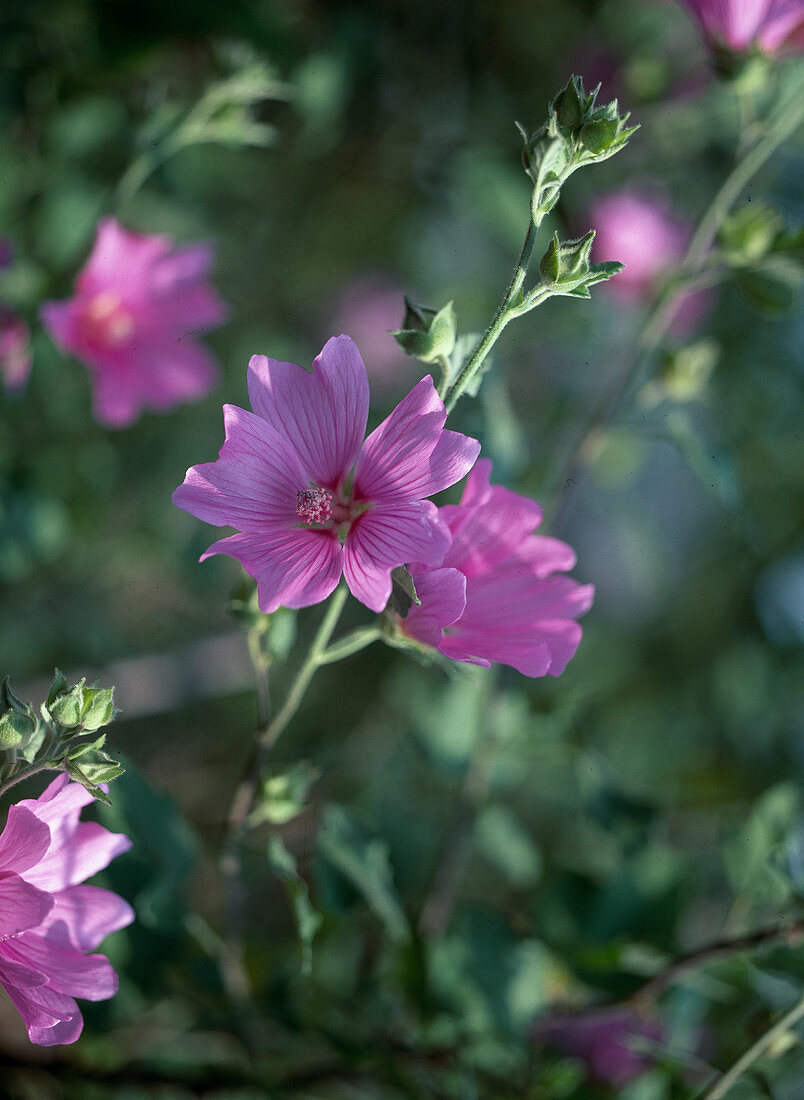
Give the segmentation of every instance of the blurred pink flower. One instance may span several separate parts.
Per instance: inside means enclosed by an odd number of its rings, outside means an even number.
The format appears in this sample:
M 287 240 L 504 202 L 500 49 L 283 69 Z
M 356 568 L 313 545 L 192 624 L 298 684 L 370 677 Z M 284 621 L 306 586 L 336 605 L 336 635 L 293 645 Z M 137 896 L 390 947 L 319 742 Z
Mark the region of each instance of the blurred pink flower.
M 93 409 L 96 419 L 107 427 L 122 428 L 134 422 L 145 408 L 163 411 L 206 395 L 217 383 L 218 371 L 214 357 L 194 336 L 224 321 L 227 309 L 207 279 L 213 260 L 213 249 L 205 242 L 176 248 L 169 236 L 137 234 L 126 229 L 110 216 L 100 222 L 92 253 L 77 279 L 74 298 L 42 305 L 42 320 L 60 349 L 73 354 L 90 370 L 93 383 Z
M 435 505 L 423 498 L 450 486 L 464 476 L 476 459 L 480 444 L 464 435 L 442 429 L 447 415 L 430 377 L 423 378 L 363 443 L 370 398 L 365 366 L 353 341 L 343 334 L 328 341 L 309 372 L 295 364 L 253 355 L 249 365 L 248 386 L 253 413 L 229 405 L 223 406 L 226 436 L 217 461 L 191 468 L 172 498 L 177 506 L 214 525 L 235 527 L 239 532 L 214 543 L 200 559 L 222 552 L 235 557 L 258 583 L 260 608 L 268 613 L 282 606 L 297 608 L 326 600 L 343 574 L 353 595 L 374 611 L 382 611 L 391 593 L 391 569 L 415 558 L 434 565 L 441 561 L 449 544 L 449 532 Z
M 635 303 L 649 300 L 655 296 L 665 279 L 682 261 L 691 232 L 691 226 L 675 217 L 664 201 L 649 193 L 626 189 L 600 197 L 590 208 L 588 222 L 597 230 L 592 252 L 595 262 L 615 260 L 623 263 L 625 268 L 603 285 L 604 292 Z M 705 315 L 709 307 L 709 294 L 693 292 L 680 297 L 676 306 L 673 327 L 682 335 L 694 327 Z
M 422 606 L 413 605 L 401 625 L 405 633 L 455 659 L 487 666 L 492 662 L 508 664 L 527 676 L 560 675 L 579 645 L 582 632 L 575 619 L 590 609 L 595 589 L 559 575 L 574 567 L 577 558 L 571 547 L 557 539 L 532 534 L 542 519 L 538 504 L 503 487 L 490 485 L 491 461 L 479 460 L 468 478 L 460 505 L 438 509 L 453 538 L 440 568 L 432 569 L 418 563 L 409 566 Z
M 785 43 L 792 39 L 804 24 L 804 0 L 679 0 L 699 25 L 709 44 L 725 46 L 734 51 L 741 52 L 755 46 L 767 53 L 774 53 Z
M 389 332 L 401 327 L 405 308 L 403 289 L 390 277 L 379 274 L 366 274 L 356 278 L 346 287 L 333 312 L 334 321 L 332 328 L 336 331 L 349 332 L 363 354 L 373 383 L 381 383 L 392 379 L 398 370 L 403 370 L 412 363 Z
M 32 357 L 29 328 L 20 315 L 10 308 L 0 303 L 0 377 L 6 392 L 15 393 L 24 389 L 29 377 L 32 365 Z
M 555 1015 L 539 1023 L 535 1034 L 562 1053 L 578 1058 L 587 1065 L 590 1076 L 597 1081 L 619 1087 L 623 1087 L 640 1076 L 655 1063 L 655 1059 L 637 1049 L 641 1039 L 647 1045 L 659 1043 L 664 1035 L 660 1021 L 654 1018 L 645 1018 L 625 1009 L 614 1008 L 578 1015 Z
M 109 890 L 81 884 L 132 845 L 126 836 L 110 832 L 98 824 L 79 820 L 81 809 L 93 799 L 82 786 L 61 775 L 36 799 L 25 799 L 11 806 L 0 841 L 0 983 L 21 1016 L 32 1042 L 44 1046 L 73 1043 L 83 1030 L 83 1019 L 74 997 L 100 1001 L 115 995 L 118 977 L 105 956 L 85 953 L 97 947 L 105 936 L 129 924 L 135 917 L 129 904 Z

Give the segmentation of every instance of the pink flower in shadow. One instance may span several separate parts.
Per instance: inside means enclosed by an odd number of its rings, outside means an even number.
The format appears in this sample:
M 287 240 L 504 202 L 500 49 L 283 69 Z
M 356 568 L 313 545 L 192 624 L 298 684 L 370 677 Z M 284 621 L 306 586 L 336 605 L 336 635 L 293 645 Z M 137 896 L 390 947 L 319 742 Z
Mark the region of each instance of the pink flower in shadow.
M 475 440 L 443 428 L 447 414 L 430 377 L 423 378 L 364 442 L 370 396 L 365 367 L 353 340 L 343 334 L 328 341 L 308 372 L 296 364 L 253 356 L 247 377 L 252 413 L 230 405 L 223 406 L 226 438 L 216 461 L 191 468 L 172 498 L 177 506 L 214 525 L 235 527 L 238 532 L 213 544 L 201 558 L 222 552 L 235 557 L 257 581 L 260 607 L 268 613 L 282 606 L 297 608 L 317 603 L 329 597 L 343 573 L 352 595 L 376 612 L 383 610 L 391 592 L 391 569 L 414 559 L 438 565 L 450 544 L 449 529 L 432 502 L 422 499 L 459 481 L 473 465 L 480 448 Z
M 469 476 L 460 505 L 442 507 L 439 511 L 453 538 L 440 568 L 433 569 L 420 562 L 409 566 L 421 605 L 413 605 L 400 626 L 406 634 L 456 660 L 488 666 L 493 662 L 508 664 L 527 676 L 560 675 L 577 649 L 583 632 L 575 620 L 590 608 L 594 593 L 593 585 L 581 585 L 562 574 L 573 567 L 577 557 L 570 546 L 554 538 L 533 535 L 542 518 L 538 504 L 503 487 L 490 485 L 491 461 L 481 459 Z
M 765 53 L 774 53 L 787 43 L 797 49 L 801 48 L 800 33 L 804 24 L 804 0 L 679 0 L 698 24 L 708 44 L 715 47 L 722 46 L 739 53 L 755 46 Z
M 602 286 L 613 297 L 637 304 L 655 299 L 665 280 L 681 264 L 690 236 L 691 226 L 674 216 L 665 201 L 646 191 L 626 189 L 600 197 L 590 208 L 588 222 L 597 230 L 592 252 L 596 262 L 617 260 L 626 266 Z M 673 327 L 679 335 L 685 335 L 703 319 L 709 309 L 709 297 L 706 293 L 692 292 L 681 297 L 676 306 Z
M 72 1043 L 80 1036 L 84 1023 L 75 998 L 103 1001 L 117 992 L 117 977 L 109 961 L 100 954 L 88 954 L 109 934 L 129 924 L 135 916 L 127 902 L 110 891 L 83 883 L 132 845 L 127 836 L 112 833 L 96 823 L 79 821 L 81 809 L 93 799 L 82 786 L 61 775 L 36 799 L 25 799 L 10 808 L 0 843 L 0 983 L 21 1016 L 32 1042 L 44 1046 Z
M 579 1059 L 586 1064 L 591 1079 L 617 1087 L 623 1087 L 640 1076 L 653 1065 L 655 1060 L 643 1049 L 660 1042 L 663 1036 L 662 1024 L 655 1018 L 644 1018 L 628 1010 L 615 1008 L 580 1015 L 556 1014 L 539 1023 L 536 1028 L 536 1035 L 560 1052 Z
M 205 396 L 218 382 L 218 367 L 212 354 L 194 338 L 198 333 L 218 326 L 228 311 L 207 278 L 213 262 L 213 249 L 205 242 L 177 248 L 168 236 L 139 234 L 126 229 L 109 216 L 100 222 L 92 252 L 78 278 L 72 299 L 44 303 L 41 310 L 42 321 L 61 351 L 72 353 L 90 370 L 93 386 L 93 414 L 100 424 L 117 429 L 132 424 L 146 407 L 160 412 Z

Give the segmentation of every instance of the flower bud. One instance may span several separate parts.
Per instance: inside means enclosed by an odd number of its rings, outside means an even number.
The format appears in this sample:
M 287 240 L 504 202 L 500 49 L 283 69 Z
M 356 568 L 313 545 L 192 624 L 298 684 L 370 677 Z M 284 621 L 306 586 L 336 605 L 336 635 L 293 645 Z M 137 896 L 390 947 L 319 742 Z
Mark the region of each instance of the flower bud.
M 580 139 L 585 148 L 594 155 L 609 151 L 617 137 L 619 124 L 618 120 L 602 118 L 588 122 L 580 129 Z
M 0 750 L 21 748 L 28 743 L 36 728 L 37 722 L 31 708 L 16 697 L 10 687 L 7 676 L 0 686 L 0 705 L 4 712 L 0 718 Z
M 454 349 L 457 329 L 456 315 L 451 301 L 438 311 L 415 304 L 405 296 L 406 310 L 402 329 L 391 333 L 406 353 L 426 363 L 438 363 L 449 357 Z
M 560 125 L 573 130 L 582 125 L 587 107 L 587 97 L 584 92 L 582 78 L 573 75 L 565 88 L 553 99 L 552 110 L 555 112 Z

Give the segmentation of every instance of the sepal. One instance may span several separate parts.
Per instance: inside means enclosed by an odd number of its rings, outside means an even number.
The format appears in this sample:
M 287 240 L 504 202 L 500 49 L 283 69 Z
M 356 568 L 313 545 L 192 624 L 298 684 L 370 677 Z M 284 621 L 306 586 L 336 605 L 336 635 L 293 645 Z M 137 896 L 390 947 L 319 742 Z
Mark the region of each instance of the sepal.
M 457 330 L 457 320 L 452 300 L 439 310 L 418 305 L 405 295 L 406 308 L 402 329 L 390 332 L 405 353 L 429 364 L 442 363 L 449 358 L 454 349 Z

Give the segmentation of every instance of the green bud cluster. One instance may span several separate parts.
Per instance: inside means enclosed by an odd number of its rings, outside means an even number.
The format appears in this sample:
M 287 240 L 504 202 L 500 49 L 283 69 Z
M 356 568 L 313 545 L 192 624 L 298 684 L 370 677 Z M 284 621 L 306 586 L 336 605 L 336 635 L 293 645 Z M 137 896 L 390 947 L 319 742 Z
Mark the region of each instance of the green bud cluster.
M 623 268 L 620 262 L 590 263 L 591 251 L 596 231 L 590 230 L 584 237 L 562 242 L 556 232 L 540 262 L 540 272 L 543 284 L 550 287 L 553 295 L 590 298 L 589 287 L 606 280 Z
M 94 734 L 112 721 L 116 713 L 113 699 L 114 689 L 87 685 L 85 678 L 71 686 L 61 672 L 56 670 L 52 686 L 37 715 L 32 706 L 19 700 L 11 691 L 7 677 L 0 687 L 0 754 L 5 754 L 6 762 L 0 764 L 0 781 L 8 783 L 45 769 L 65 771 L 101 801 L 110 801 L 98 784 L 108 782 L 123 773 L 123 767 L 103 750 L 106 734 L 90 742 L 82 740 L 87 734 Z
M 451 355 L 455 346 L 457 327 L 457 322 L 452 300 L 439 310 L 418 305 L 405 295 L 405 313 L 402 329 L 390 332 L 406 353 L 428 364 L 443 364 Z
M 518 123 L 524 141 L 523 166 L 535 185 L 531 209 L 537 225 L 557 202 L 561 187 L 571 173 L 584 165 L 604 161 L 621 150 L 638 127 L 626 127 L 630 114 L 620 115 L 617 100 L 601 106 L 595 105 L 600 86 L 587 95 L 581 77 L 573 75 L 567 85 L 550 104 L 548 120 L 538 131 L 531 135 Z

